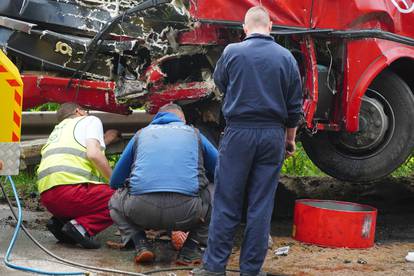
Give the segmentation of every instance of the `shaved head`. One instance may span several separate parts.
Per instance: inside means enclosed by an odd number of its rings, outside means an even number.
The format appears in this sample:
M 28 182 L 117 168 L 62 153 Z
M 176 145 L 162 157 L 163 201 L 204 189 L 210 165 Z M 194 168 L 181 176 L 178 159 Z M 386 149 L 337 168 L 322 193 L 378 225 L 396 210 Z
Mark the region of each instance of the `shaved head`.
M 261 6 L 256 6 L 251 8 L 250 8 L 247 12 L 245 16 L 244 27 L 244 29 L 247 35 L 255 32 L 260 33 L 270 34 L 270 31 L 272 23 L 269 14 L 265 8 Z
M 179 117 L 183 122 L 186 122 L 185 116 L 183 111 L 181 107 L 176 104 L 172 103 L 170 103 L 161 107 L 158 112 L 166 112 L 173 113 Z

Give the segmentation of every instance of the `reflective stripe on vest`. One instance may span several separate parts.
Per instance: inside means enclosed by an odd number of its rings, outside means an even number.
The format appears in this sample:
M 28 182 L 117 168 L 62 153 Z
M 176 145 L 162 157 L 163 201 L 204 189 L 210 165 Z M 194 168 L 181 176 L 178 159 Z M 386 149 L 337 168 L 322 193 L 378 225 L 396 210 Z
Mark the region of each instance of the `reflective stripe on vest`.
M 96 176 L 90 172 L 89 171 L 78 168 L 67 166 L 54 166 L 43 170 L 38 174 L 38 180 L 40 180 L 54 173 L 62 172 L 74 174 L 80 176 L 85 177 L 93 181 L 99 181 L 99 177 Z
M 86 152 L 84 151 L 72 148 L 67 148 L 63 147 L 61 148 L 57 148 L 49 150 L 42 155 L 42 158 L 46 158 L 52 155 L 59 154 L 68 154 L 80 157 L 86 159 L 87 159 Z
M 56 186 L 63 185 L 83 183 L 91 183 L 102 184 L 99 173 L 93 164 L 87 159 L 86 148 L 77 142 L 74 136 L 74 131 L 78 122 L 86 117 L 78 117 L 66 119 L 57 125 L 49 137 L 48 141 L 41 151 L 42 159 L 38 169 L 38 189 L 40 193 L 50 189 Z

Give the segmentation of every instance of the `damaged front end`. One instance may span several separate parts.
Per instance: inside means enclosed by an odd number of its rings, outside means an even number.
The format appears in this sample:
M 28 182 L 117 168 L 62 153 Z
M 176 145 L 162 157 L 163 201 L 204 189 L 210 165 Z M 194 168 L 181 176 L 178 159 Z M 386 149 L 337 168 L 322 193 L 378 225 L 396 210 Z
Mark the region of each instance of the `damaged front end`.
M 92 80 L 101 85 L 107 83 L 104 94 L 94 93 L 93 97 L 102 98 L 110 108 L 104 107 L 105 103 L 95 104 L 91 98 L 82 104 L 112 112 L 125 113 L 128 108 L 145 106 L 151 112 L 156 112 L 161 105 L 173 101 L 194 102 L 211 95 L 214 90 L 211 74 L 216 54 L 208 56 L 208 42 L 202 44 L 180 43 L 180 38 L 186 33 L 191 35 L 197 27 L 189 15 L 189 1 L 97 0 L 3 0 L 0 6 L 0 46 L 19 68 L 24 78 L 30 79 L 29 94 L 36 90 L 44 100 L 60 102 L 70 100 L 79 101 L 83 93 L 87 93 Z M 55 79 L 67 87 L 58 89 L 59 93 L 49 90 L 50 86 L 39 87 L 46 81 L 48 83 Z M 40 99 L 25 102 L 25 109 L 39 104 Z M 33 76 L 39 76 L 35 85 Z M 85 81 L 89 81 L 87 86 L 81 84 Z

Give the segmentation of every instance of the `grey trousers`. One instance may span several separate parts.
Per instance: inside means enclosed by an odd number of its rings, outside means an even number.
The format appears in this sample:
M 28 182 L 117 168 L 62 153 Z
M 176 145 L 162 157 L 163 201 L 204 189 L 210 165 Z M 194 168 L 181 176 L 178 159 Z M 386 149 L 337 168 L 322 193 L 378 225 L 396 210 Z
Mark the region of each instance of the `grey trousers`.
M 175 193 L 154 193 L 139 195 L 129 195 L 127 187 L 116 191 L 109 202 L 110 216 L 119 229 L 121 236 L 122 243 L 125 244 L 139 231 L 151 229 L 160 230 L 172 230 L 189 231 L 189 237 L 202 245 L 206 245 L 211 212 L 211 203 L 207 202 L 208 206 L 207 213 L 205 204 L 203 210 L 203 200 L 199 197 L 193 197 Z

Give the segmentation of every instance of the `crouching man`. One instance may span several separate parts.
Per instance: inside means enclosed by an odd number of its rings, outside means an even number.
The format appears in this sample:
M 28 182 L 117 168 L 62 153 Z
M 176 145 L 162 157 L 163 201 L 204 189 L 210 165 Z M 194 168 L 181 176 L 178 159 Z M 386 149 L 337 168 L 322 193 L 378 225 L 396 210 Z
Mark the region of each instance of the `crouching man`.
M 87 249 L 95 249 L 100 247 L 100 243 L 91 237 L 113 224 L 109 214 L 108 203 L 114 191 L 103 181 L 110 178 L 112 171 L 104 154 L 105 145 L 117 140 L 118 133 L 113 130 L 103 134 L 103 127 L 99 118 L 92 116 L 88 116 L 87 111 L 74 103 L 64 103 L 57 112 L 59 124 L 53 130 L 41 152 L 42 158 L 38 171 L 38 189 L 40 193 L 41 202 L 54 217 L 48 221 L 47 227 L 60 242 L 78 244 Z
M 198 130 L 185 124 L 184 115 L 180 107 L 174 104 L 170 104 L 162 107 L 149 126 L 137 132 L 127 146 L 115 168 L 110 182 L 111 188 L 118 189 L 110 201 L 109 207 L 111 217 L 120 230 L 123 244 L 133 242 L 137 252 L 135 259 L 136 263 L 152 262 L 155 256 L 148 243 L 145 232 L 146 229 L 157 229 L 189 231 L 189 235 L 178 255 L 177 264 L 186 265 L 195 265 L 201 262 L 201 247 L 206 245 L 210 218 L 211 200 L 208 187 L 209 183 L 207 176 L 212 180 L 217 156 L 217 150 Z

